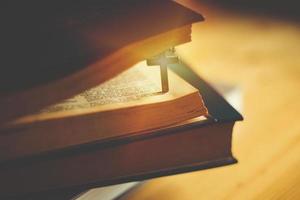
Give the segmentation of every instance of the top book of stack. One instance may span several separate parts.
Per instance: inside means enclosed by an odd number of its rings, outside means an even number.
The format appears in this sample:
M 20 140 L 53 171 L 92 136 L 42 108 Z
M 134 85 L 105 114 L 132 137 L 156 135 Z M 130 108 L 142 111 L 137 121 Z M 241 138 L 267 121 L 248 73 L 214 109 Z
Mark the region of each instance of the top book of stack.
M 143 0 L 113 1 L 72 1 L 66 0 L 58 2 L 52 1 L 43 2 L 31 0 L 31 1 L 14 3 L 10 2 L 1 8 L 3 26 L 0 37 L 2 52 L 0 80 L 0 123 L 22 116 L 33 113 L 48 105 L 54 104 L 71 97 L 99 84 L 117 75 L 140 61 L 155 55 L 171 47 L 190 41 L 191 24 L 203 20 L 202 16 L 172 1 L 161 0 L 147 1 Z

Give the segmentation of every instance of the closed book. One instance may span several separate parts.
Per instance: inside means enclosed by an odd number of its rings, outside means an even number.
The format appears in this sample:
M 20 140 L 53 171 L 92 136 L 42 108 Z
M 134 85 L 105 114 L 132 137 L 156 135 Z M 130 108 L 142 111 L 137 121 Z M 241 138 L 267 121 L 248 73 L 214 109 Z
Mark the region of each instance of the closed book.
M 191 24 L 195 22 L 204 21 L 201 15 L 173 1 L 163 0 L 155 0 L 151 1 L 143 0 L 136 0 L 122 1 L 118 0 L 106 1 L 83 0 L 77 1 L 64 0 L 59 2 L 51 1 L 42 2 L 31 0 L 24 2 L 8 2 L 1 8 L 1 12 L 3 28 L 0 34 L 1 46 L 0 91 L 0 124 L 15 118 L 36 112 L 44 107 L 73 96 L 108 80 L 129 68 L 138 62 L 162 52 L 171 47 L 190 41 Z

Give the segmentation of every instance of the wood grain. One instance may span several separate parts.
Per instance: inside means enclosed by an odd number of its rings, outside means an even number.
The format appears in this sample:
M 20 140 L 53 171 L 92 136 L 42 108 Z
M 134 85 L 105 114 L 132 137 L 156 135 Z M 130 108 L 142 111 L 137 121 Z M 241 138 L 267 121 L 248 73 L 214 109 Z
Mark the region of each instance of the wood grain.
M 263 199 L 300 199 L 300 125 L 299 121 L 300 105 L 300 25 L 288 22 L 246 15 L 235 15 L 201 5 L 193 8 L 202 8 L 206 17 L 206 23 L 193 25 L 192 43 L 182 46 L 178 50 L 182 58 L 193 67 L 195 71 L 209 81 L 239 86 L 243 94 L 243 109 L 244 121 L 237 124 L 234 130 L 233 151 L 239 161 L 238 165 L 231 166 L 164 178 L 156 179 L 147 183 L 134 194 L 128 198 L 132 200 L 142 199 L 151 200 L 158 199 L 162 200 L 203 199 Z

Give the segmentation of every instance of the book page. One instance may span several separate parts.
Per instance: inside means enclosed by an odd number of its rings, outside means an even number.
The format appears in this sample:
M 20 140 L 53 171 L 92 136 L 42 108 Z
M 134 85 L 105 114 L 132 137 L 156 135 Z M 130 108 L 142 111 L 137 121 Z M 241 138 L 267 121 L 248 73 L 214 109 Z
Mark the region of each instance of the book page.
M 159 95 L 161 90 L 160 79 L 159 66 L 147 66 L 145 62 L 140 62 L 131 68 L 112 79 L 98 86 L 85 91 L 82 93 L 72 98 L 66 100 L 58 104 L 45 108 L 40 112 L 46 113 L 53 112 L 70 111 L 79 109 L 92 108 L 98 106 L 109 104 L 118 103 L 128 102 L 141 99 L 148 96 Z
M 147 66 L 145 61 L 137 64 L 131 68 L 112 79 L 98 86 L 85 91 L 78 95 L 57 104 L 45 108 L 37 113 L 20 118 L 4 126 L 5 127 L 11 127 L 22 126 L 22 124 L 26 124 L 53 119 L 65 119 L 70 117 L 100 114 L 102 112 L 108 112 L 117 113 L 118 110 L 123 110 L 123 113 L 127 109 L 140 108 L 143 106 L 148 109 L 155 110 L 154 107 L 159 107 L 160 103 L 174 102 L 180 98 L 192 95 L 195 97 L 195 105 L 199 105 L 203 108 L 201 97 L 199 94 L 198 90 L 169 70 L 169 92 L 163 93 L 161 91 L 161 87 L 160 66 Z M 173 107 L 173 109 L 187 109 L 180 107 L 184 105 L 177 105 L 177 107 Z M 188 97 L 190 101 L 194 98 Z

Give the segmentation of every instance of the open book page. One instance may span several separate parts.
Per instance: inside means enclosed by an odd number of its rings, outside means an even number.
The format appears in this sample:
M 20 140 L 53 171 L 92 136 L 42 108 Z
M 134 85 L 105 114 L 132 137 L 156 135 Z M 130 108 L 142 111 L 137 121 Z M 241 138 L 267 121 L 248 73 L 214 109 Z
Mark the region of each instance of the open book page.
M 76 197 L 72 200 L 108 200 L 119 199 L 117 198 L 128 192 L 139 184 L 141 183 L 137 182 L 128 182 L 130 183 L 125 183 L 121 184 L 108 186 L 96 188 L 92 189 L 81 195 L 76 198 Z
M 148 109 L 154 109 L 151 105 L 164 103 L 174 101 L 189 95 L 196 95 L 194 100 L 199 101 L 195 105 L 200 105 L 202 100 L 198 92 L 199 91 L 169 70 L 169 92 L 165 93 L 161 93 L 160 71 L 159 66 L 147 66 L 145 60 L 135 65 L 118 76 L 96 87 L 89 89 L 82 93 L 55 105 L 53 105 L 42 110 L 38 113 L 21 118 L 8 124 L 7 127 L 11 127 L 18 125 L 53 119 L 61 119 L 71 117 L 88 115 L 103 112 L 107 112 L 134 108 L 143 106 L 147 106 Z M 185 109 L 177 106 L 172 109 Z
M 52 112 L 69 111 L 81 109 L 92 108 L 96 106 L 100 106 L 108 104 L 121 103 L 129 102 L 138 100 L 142 98 L 160 94 L 161 88 L 160 81 L 159 66 L 151 67 L 147 66 L 145 62 L 141 62 L 114 78 L 98 86 L 88 90 L 72 98 L 66 100 L 58 104 L 49 107 L 42 110 L 41 112 Z

